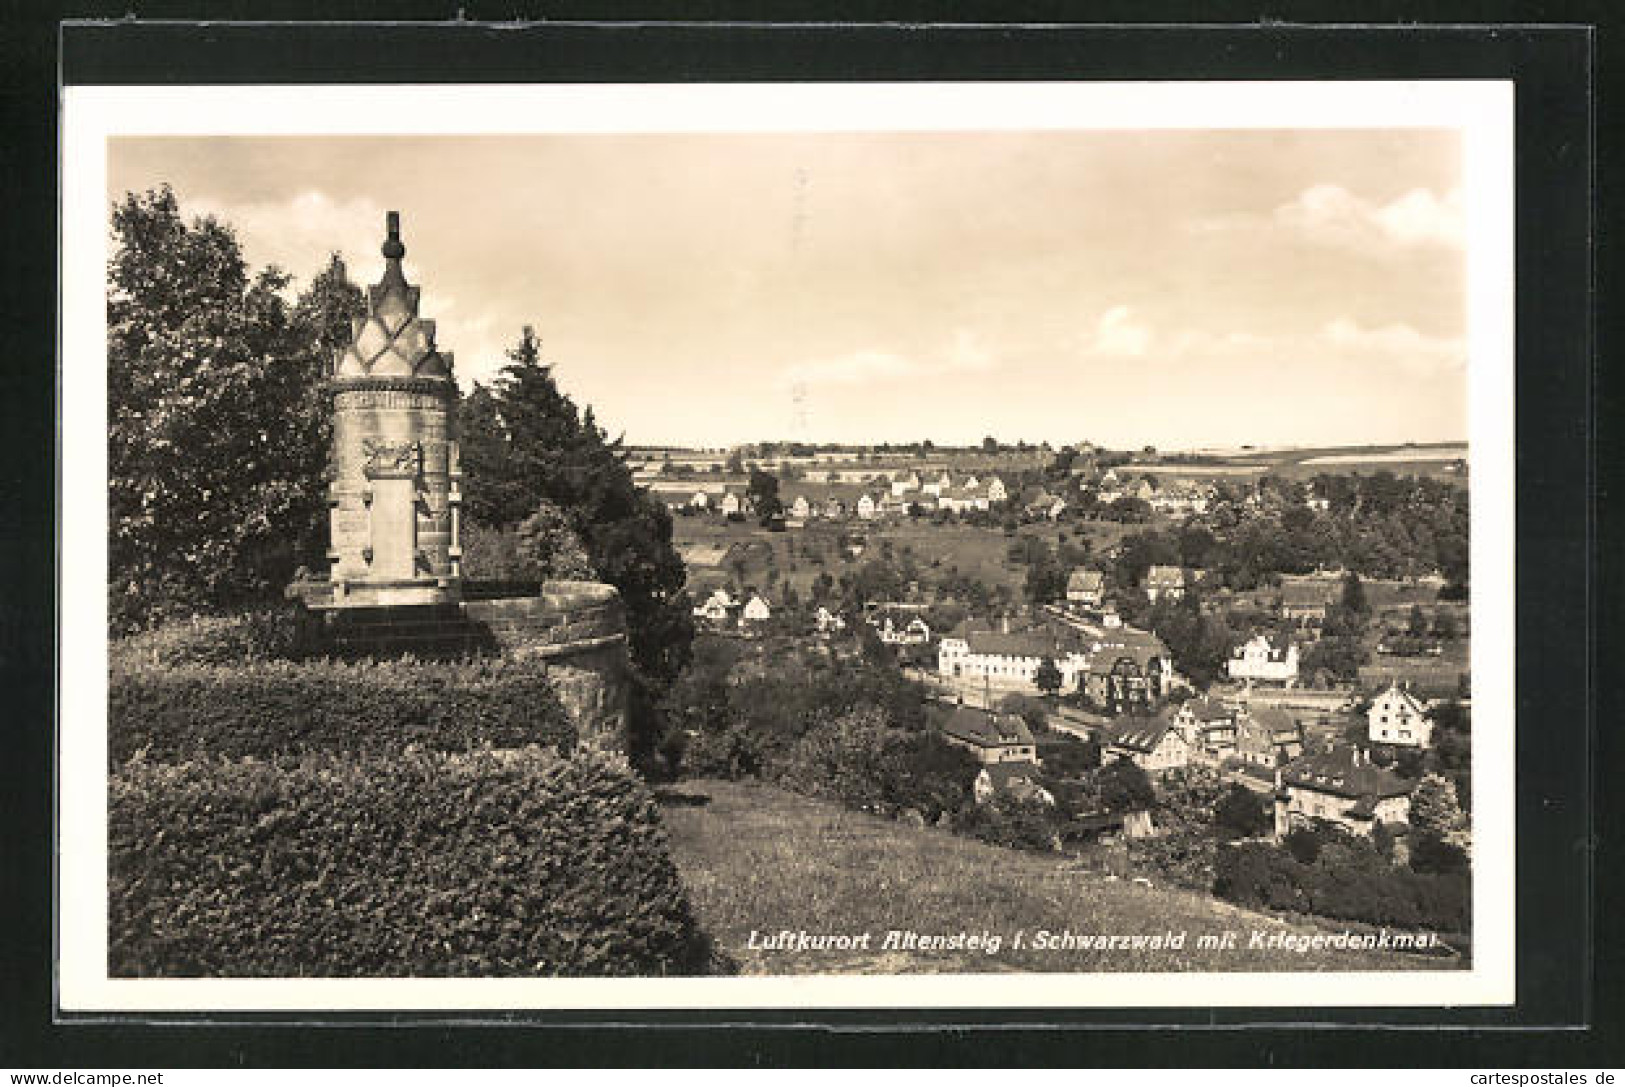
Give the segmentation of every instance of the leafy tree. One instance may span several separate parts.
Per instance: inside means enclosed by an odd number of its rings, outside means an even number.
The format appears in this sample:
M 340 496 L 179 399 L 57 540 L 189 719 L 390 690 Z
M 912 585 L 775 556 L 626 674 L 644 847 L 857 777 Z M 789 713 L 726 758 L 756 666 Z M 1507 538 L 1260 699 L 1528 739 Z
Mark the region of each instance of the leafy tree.
M 329 423 L 321 384 L 360 297 L 334 261 L 292 309 L 282 299 L 290 279 L 275 267 L 251 276 L 232 228 L 210 217 L 185 221 L 172 190 L 166 187 L 126 196 L 112 210 L 113 254 L 108 264 L 109 618 L 115 630 L 145 625 L 169 613 L 222 609 L 276 597 L 300 564 L 319 565 L 325 533 L 325 465 Z
M 626 609 L 631 659 L 642 676 L 661 688 L 675 678 L 689 658 L 693 629 L 684 587 L 685 569 L 672 544 L 672 524 L 665 507 L 635 485 L 623 459 L 619 440 L 610 441 L 589 408 L 582 411 L 557 387 L 533 329 L 527 326 L 508 356 L 510 361 L 489 389 L 477 388 L 464 402 L 459 422 L 470 517 L 501 528 L 519 523 L 547 503 L 559 510 L 581 541 L 597 576 L 617 588 Z
M 783 506 L 779 496 L 779 480 L 773 475 L 752 466 L 749 473 L 747 493 L 762 524 L 783 512 Z
M 1156 801 L 1155 791 L 1146 772 L 1132 760 L 1120 758 L 1104 766 L 1097 774 L 1096 783 L 1101 802 L 1108 810 L 1114 812 L 1129 812 L 1149 809 Z
M 1042 691 L 1052 696 L 1059 691 L 1063 682 L 1063 677 L 1053 658 L 1045 657 L 1040 662 L 1035 674 L 1035 684 Z
M 1364 617 L 1369 610 L 1361 580 L 1356 572 L 1350 571 L 1343 580 L 1341 596 L 1339 603 L 1344 610 L 1352 615 Z
M 1442 838 L 1459 829 L 1466 823 L 1458 801 L 1454 784 L 1438 774 L 1427 774 L 1418 784 L 1412 794 L 1409 822 L 1421 834 L 1431 834 Z
M 1432 873 L 1447 874 L 1467 871 L 1469 859 L 1465 850 L 1433 833 L 1420 832 L 1410 846 L 1409 866 L 1414 872 L 1426 874 Z
M 522 554 L 546 579 L 593 580 L 597 575 L 583 543 L 563 512 L 545 501 L 539 509 L 519 525 L 516 534 Z
M 983 438 L 981 445 L 982 450 L 986 453 L 994 453 L 998 452 L 999 444 L 995 438 L 990 435 Z
M 1419 605 L 1413 605 L 1408 616 L 1407 631 L 1410 637 L 1418 639 L 1426 637 L 1429 630 L 1429 625 L 1425 614 Z
M 1219 828 L 1234 837 L 1251 837 L 1261 834 L 1269 827 L 1270 817 L 1264 801 L 1251 790 L 1233 782 L 1221 796 L 1214 813 L 1215 821 Z

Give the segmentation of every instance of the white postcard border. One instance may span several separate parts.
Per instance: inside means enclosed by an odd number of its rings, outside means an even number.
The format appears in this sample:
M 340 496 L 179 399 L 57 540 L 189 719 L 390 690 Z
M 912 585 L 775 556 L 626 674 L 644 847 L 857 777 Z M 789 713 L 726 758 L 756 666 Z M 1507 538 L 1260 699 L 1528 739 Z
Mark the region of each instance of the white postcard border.
M 1238 82 L 276 86 L 205 87 L 67 87 L 62 91 L 60 462 L 57 984 L 62 1011 L 221 1011 L 798 1008 L 1329 1007 L 1505 1005 L 1515 1001 L 1514 646 L 1515 642 L 1513 86 L 1510 81 Z M 998 974 L 631 979 L 112 979 L 107 976 L 106 725 L 106 152 L 109 137 L 138 135 L 427 134 L 606 132 L 970 131 L 1165 128 L 1417 128 L 1450 127 L 1462 132 L 1468 240 L 1468 309 L 1474 737 L 1474 966 L 1447 972 Z

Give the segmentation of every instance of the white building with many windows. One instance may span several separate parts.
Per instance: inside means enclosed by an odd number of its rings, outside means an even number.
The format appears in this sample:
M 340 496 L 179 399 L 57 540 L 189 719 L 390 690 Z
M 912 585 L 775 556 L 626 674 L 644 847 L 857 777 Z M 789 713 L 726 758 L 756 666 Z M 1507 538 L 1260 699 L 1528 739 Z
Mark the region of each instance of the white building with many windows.
M 1425 705 L 1408 691 L 1399 687 L 1397 681 L 1375 698 L 1368 712 L 1368 737 L 1371 742 L 1410 747 L 1425 748 L 1430 746 L 1432 725 Z

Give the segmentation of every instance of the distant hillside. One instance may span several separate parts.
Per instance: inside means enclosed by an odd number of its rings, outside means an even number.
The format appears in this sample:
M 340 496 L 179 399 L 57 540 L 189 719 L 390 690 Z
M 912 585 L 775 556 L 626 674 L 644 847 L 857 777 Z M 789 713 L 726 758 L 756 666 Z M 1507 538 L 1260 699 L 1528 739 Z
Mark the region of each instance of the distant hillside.
M 752 782 L 686 781 L 669 795 L 663 812 L 673 852 L 705 929 L 747 974 L 821 973 L 1379 970 L 1453 967 L 1458 961 L 1379 951 L 1244 949 L 1252 933 L 1301 938 L 1343 931 L 1334 924 L 1287 923 L 1177 888 L 1147 887 L 1072 868 L 1060 858 L 987 846 L 940 831 L 906 826 Z M 1034 950 L 1031 941 L 1038 930 L 1128 937 L 1185 932 L 1184 950 L 1122 949 Z M 762 934 L 804 930 L 810 933 L 872 934 L 871 949 L 782 952 L 747 947 L 753 929 Z M 938 935 L 997 933 L 1005 942 L 996 955 L 980 950 L 883 951 L 881 941 L 891 928 Z M 1200 934 L 1238 933 L 1239 950 L 1196 950 Z M 1016 951 L 1009 946 L 1015 931 L 1024 929 L 1027 947 Z

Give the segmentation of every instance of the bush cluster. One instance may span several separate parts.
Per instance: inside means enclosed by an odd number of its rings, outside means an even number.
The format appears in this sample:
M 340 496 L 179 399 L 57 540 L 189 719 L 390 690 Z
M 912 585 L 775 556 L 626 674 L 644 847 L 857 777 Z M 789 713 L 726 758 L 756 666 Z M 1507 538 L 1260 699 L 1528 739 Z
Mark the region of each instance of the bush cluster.
M 1245 842 L 1222 848 L 1216 859 L 1213 889 L 1215 895 L 1243 906 L 1287 910 L 1352 921 L 1403 927 L 1421 927 L 1449 933 L 1467 932 L 1470 902 L 1468 874 L 1462 870 L 1446 873 L 1420 873 L 1386 863 L 1369 843 L 1334 843 L 1322 845 L 1312 863 L 1299 859 L 1293 850 L 1256 842 Z
M 115 671 L 211 664 L 221 665 L 301 659 L 309 654 L 312 642 L 309 630 L 293 610 L 261 610 L 221 616 L 198 617 L 170 622 L 157 627 L 110 641 L 110 661 Z
M 320 752 L 395 754 L 413 743 L 432 751 L 461 752 L 484 746 L 573 745 L 575 727 L 559 702 L 541 662 L 500 658 L 484 658 L 458 662 L 395 661 L 348 663 L 324 660 L 301 662 L 252 662 L 235 665 L 195 664 L 113 671 L 109 687 L 109 744 L 115 765 L 142 751 L 155 761 L 175 761 L 204 756 L 265 758 Z
M 415 752 L 384 757 L 309 756 L 276 762 L 204 758 L 173 764 L 132 761 L 111 781 L 109 816 L 109 970 L 113 976 L 600 976 L 684 974 L 705 970 L 711 956 L 672 863 L 654 800 L 618 757 L 586 749 L 568 757 L 532 748 L 462 754 Z

